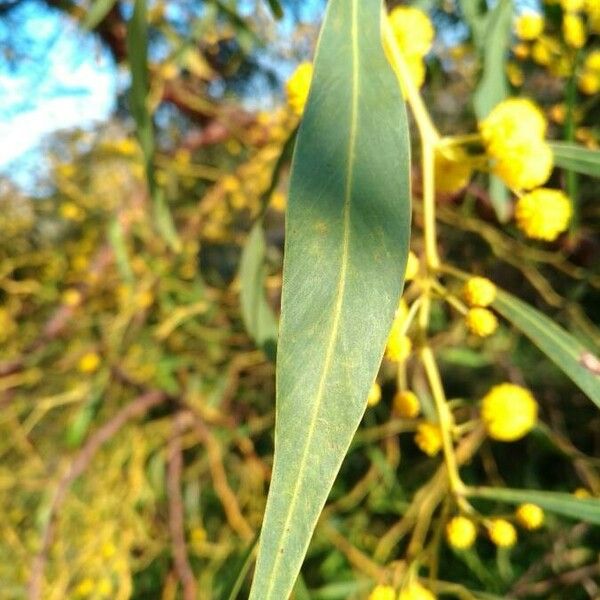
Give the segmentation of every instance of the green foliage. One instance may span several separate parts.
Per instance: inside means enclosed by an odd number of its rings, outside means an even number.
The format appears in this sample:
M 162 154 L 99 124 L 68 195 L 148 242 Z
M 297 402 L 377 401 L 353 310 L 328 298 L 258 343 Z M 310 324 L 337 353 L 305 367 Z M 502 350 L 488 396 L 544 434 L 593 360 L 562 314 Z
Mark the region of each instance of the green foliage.
M 335 0 L 328 5 L 315 58 L 315 72 L 309 100 L 298 135 L 293 162 L 286 225 L 286 242 L 277 369 L 278 392 L 274 466 L 251 597 L 270 600 L 289 596 L 318 517 L 364 411 L 366 397 L 382 357 L 384 345 L 402 288 L 402 276 L 406 262 L 410 216 L 409 183 L 409 152 L 404 110 L 380 42 L 380 7 L 373 3 Z

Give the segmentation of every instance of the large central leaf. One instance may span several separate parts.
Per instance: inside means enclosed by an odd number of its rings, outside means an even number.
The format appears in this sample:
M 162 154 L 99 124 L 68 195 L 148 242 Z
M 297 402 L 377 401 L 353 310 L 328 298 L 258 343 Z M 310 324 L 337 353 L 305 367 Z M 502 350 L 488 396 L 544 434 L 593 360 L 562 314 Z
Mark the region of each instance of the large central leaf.
M 283 600 L 288 598 L 298 573 L 318 517 L 364 411 L 368 392 L 376 374 L 402 287 L 407 255 L 410 224 L 409 149 L 405 109 L 392 71 L 385 58 L 380 35 L 381 4 L 373 0 L 330 0 L 317 49 L 313 84 L 294 153 L 287 218 L 282 307 L 277 362 L 277 412 L 274 466 L 251 597 L 256 600 Z

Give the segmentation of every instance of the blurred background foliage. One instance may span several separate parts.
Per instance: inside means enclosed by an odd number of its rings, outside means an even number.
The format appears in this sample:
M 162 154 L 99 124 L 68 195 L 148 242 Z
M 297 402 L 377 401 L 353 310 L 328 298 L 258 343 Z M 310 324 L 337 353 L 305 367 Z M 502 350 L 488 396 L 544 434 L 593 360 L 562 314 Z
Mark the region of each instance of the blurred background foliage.
M 0 184 L 0 598 L 190 598 L 189 578 L 195 579 L 197 598 L 229 598 L 262 520 L 272 458 L 274 410 L 274 366 L 246 333 L 240 309 L 240 258 L 251 226 L 262 217 L 266 233 L 264 293 L 275 312 L 278 308 L 289 155 L 298 116 L 284 101 L 283 82 L 297 63 L 311 57 L 324 2 L 283 1 L 284 19 L 275 21 L 268 2 L 235 0 L 149 2 L 45 0 L 36 8 L 58 17 L 62 28 L 82 35 L 81 52 L 107 56 L 117 75 L 113 111 L 98 125 L 54 131 L 21 184 L 12 169 Z M 435 121 L 445 135 L 475 131 L 480 93 L 499 101 L 506 94 L 531 96 L 541 104 L 551 124 L 550 137 L 599 148 L 600 68 L 586 57 L 599 50 L 600 17 L 588 14 L 582 44 L 565 39 L 561 3 L 545 3 L 546 32 L 527 42 L 514 37 L 510 15 L 538 5 L 515 1 L 495 44 L 487 44 L 494 2 L 431 0 L 414 3 L 429 12 L 437 31 L 422 93 Z M 434 305 L 435 341 L 448 397 L 462 400 L 468 413 L 491 385 L 505 379 L 527 383 L 540 403 L 544 426 L 514 445 L 487 442 L 463 472 L 466 482 L 600 494 L 598 411 L 570 381 L 505 322 L 493 338 L 478 340 L 440 303 Z M 513 201 L 480 173 L 461 191 L 439 197 L 441 252 L 455 265 L 487 276 L 551 316 L 592 348 L 599 348 L 598 189 L 594 179 L 557 168 L 552 180 L 569 191 L 578 215 L 570 231 L 549 245 L 529 242 L 509 223 Z M 378 576 L 371 555 L 439 462 L 420 453 L 410 436 L 397 435 L 415 428 L 393 415 L 394 373 L 384 363 L 382 402 L 369 409 L 339 476 L 305 564 L 296 598 L 364 598 Z M 598 535 L 591 527 L 548 516 L 546 528 L 524 536 L 510 556 L 483 539 L 471 553 L 461 555 L 442 544 L 439 578 L 506 597 L 599 598 Z M 54 49 L 31 40 L 25 27 L 31 0 L 1 0 L 0 13 L 3 79 L 22 69 L 34 71 Z M 413 251 L 421 254 L 420 182 L 415 168 Z M 428 394 L 421 369 L 408 373 L 427 410 Z M 403 557 L 403 542 L 379 555 L 386 563 Z M 51 74 L 39 69 L 29 91 L 34 97 Z M 461 586 L 447 589 L 449 597 L 471 598 Z

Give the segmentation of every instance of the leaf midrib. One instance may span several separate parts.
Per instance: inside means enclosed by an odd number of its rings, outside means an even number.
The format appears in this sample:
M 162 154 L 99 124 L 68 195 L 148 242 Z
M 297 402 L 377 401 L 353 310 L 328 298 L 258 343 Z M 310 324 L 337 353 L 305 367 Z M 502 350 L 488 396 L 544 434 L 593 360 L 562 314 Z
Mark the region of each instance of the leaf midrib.
M 350 207 L 356 150 L 356 140 L 358 116 L 358 90 L 359 86 L 358 77 L 358 37 L 357 0 L 351 0 L 352 4 L 351 10 L 352 68 L 352 96 L 348 150 L 348 170 L 345 183 L 343 213 L 343 238 L 340 273 L 337 285 L 336 298 L 330 335 L 322 371 L 310 420 L 308 432 L 300 461 L 299 470 L 300 476 L 296 479 L 282 530 L 283 534 L 277 548 L 271 572 L 276 573 L 283 553 L 282 548 L 299 496 L 299 490 L 304 479 L 303 475 L 309 456 L 309 452 L 316 430 L 317 421 L 324 395 L 325 384 L 334 354 L 335 346 L 337 341 L 345 291 L 349 252 L 350 226 Z M 271 577 L 265 598 L 270 598 L 277 578 Z

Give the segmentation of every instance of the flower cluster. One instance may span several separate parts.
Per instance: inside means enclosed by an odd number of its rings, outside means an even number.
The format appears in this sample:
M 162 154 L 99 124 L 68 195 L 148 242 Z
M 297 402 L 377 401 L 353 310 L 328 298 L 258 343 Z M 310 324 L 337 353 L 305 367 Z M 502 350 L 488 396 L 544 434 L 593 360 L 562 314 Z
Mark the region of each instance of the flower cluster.
M 536 104 L 530 100 L 522 98 L 512 98 L 499 103 L 480 124 L 480 131 L 486 150 L 492 161 L 492 169 L 512 190 L 529 190 L 544 184 L 550 176 L 553 166 L 553 157 L 551 148 L 544 138 L 547 130 L 547 122 L 542 112 Z
M 293 111 L 299 116 L 302 114 L 308 97 L 313 74 L 313 65 L 309 62 L 302 62 L 296 69 L 286 83 L 286 92 L 288 104 Z
M 413 82 L 417 87 L 421 87 L 425 80 L 426 71 L 424 58 L 431 49 L 435 35 L 433 26 L 427 14 L 421 10 L 413 7 L 399 6 L 391 11 L 388 18 L 395 40 L 410 72 Z M 389 48 L 385 51 L 389 56 Z
M 538 408 L 535 400 L 530 391 L 520 386 L 509 383 L 502 383 L 492 388 L 484 397 L 481 402 L 481 416 L 489 436 L 499 441 L 514 441 L 526 435 L 536 424 Z

